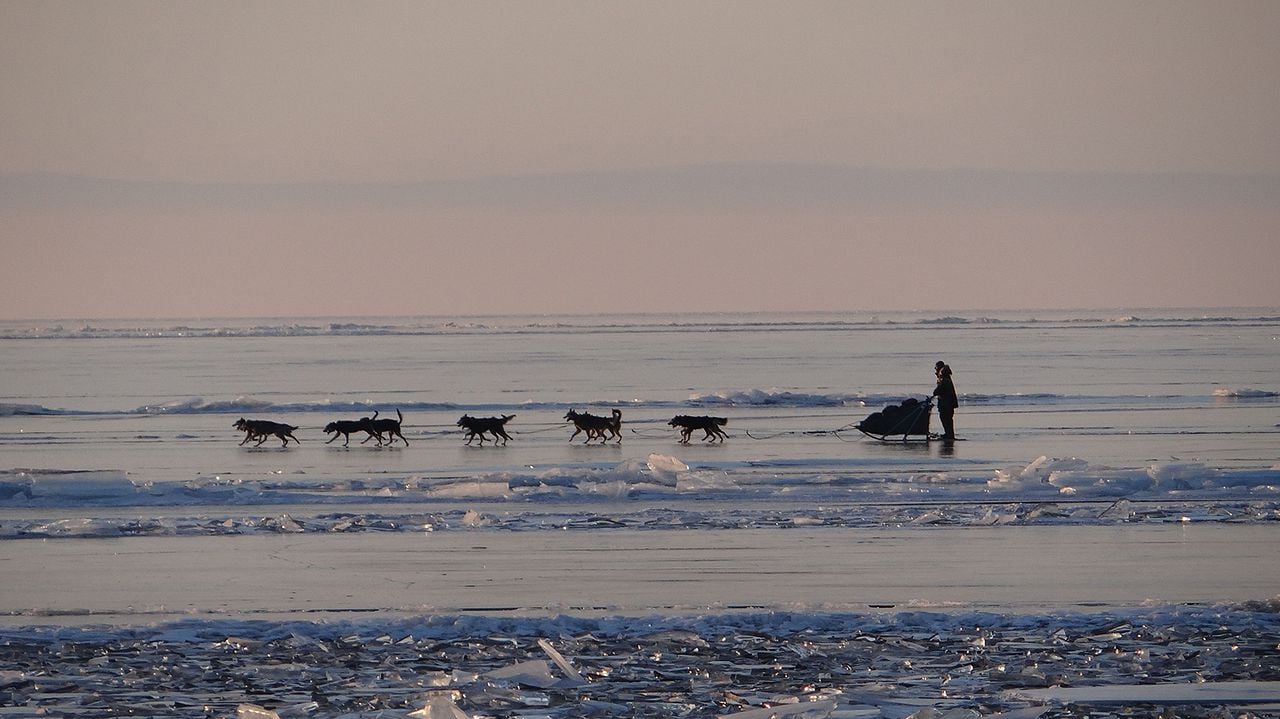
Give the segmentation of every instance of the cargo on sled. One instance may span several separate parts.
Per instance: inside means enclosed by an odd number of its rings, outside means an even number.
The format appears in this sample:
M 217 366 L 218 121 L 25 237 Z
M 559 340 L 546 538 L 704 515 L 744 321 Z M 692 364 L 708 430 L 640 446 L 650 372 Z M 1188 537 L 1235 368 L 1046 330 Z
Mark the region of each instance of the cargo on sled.
M 932 398 L 921 401 L 914 398 L 907 398 L 899 404 L 886 406 L 881 410 L 870 415 L 855 426 L 857 429 L 872 438 L 883 441 L 906 441 L 913 437 L 923 440 L 929 440 L 929 426 L 932 403 Z

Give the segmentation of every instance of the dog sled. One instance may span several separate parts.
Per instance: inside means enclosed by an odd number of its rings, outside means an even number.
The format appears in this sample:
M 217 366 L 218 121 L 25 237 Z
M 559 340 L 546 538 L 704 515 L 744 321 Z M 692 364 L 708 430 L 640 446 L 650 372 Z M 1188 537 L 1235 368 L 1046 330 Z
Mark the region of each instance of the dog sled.
M 908 398 L 896 405 L 890 405 L 870 415 L 855 426 L 860 431 L 869 437 L 882 441 L 907 441 L 913 438 L 924 441 L 930 438 L 929 425 L 932 406 L 932 398 L 922 401 L 912 398 Z

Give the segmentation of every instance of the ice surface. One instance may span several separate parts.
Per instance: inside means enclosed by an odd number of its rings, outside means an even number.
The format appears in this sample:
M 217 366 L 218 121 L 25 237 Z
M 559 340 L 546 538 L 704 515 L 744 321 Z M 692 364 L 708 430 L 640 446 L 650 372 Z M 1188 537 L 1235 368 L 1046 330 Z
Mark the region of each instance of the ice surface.
M 855 465 L 844 473 L 816 463 L 750 462 L 722 469 L 694 467 L 673 456 L 651 452 L 649 457 L 630 459 L 605 467 L 548 467 L 529 472 L 507 471 L 439 478 L 424 476 L 377 476 L 364 479 L 314 479 L 306 476 L 226 477 L 211 474 L 179 481 L 136 484 L 121 471 L 0 470 L 0 507 L 145 507 L 199 505 L 338 505 L 373 500 L 387 504 L 457 500 L 529 503 L 568 500 L 592 501 L 636 497 L 686 499 L 695 494 L 713 498 L 732 496 L 758 500 L 810 498 L 816 504 L 857 499 L 865 503 L 920 498 L 926 493 L 933 501 L 1043 501 L 1051 498 L 1156 500 L 1188 497 L 1190 491 L 1215 500 L 1280 498 L 1280 465 L 1264 468 L 1215 468 L 1199 462 L 1157 462 L 1138 467 L 1119 468 L 1092 464 L 1082 458 L 1054 459 L 1044 456 L 1024 466 L 1003 468 L 990 472 L 922 472 L 908 475 L 864 476 Z

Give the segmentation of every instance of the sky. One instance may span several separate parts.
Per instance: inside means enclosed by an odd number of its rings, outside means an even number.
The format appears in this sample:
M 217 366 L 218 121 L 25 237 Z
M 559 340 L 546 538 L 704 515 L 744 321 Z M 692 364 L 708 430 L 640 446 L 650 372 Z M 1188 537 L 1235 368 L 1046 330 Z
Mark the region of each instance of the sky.
M 629 312 L 1280 306 L 1280 3 L 1271 0 L 702 2 L 244 2 L 0 0 L 0 319 L 521 314 Z

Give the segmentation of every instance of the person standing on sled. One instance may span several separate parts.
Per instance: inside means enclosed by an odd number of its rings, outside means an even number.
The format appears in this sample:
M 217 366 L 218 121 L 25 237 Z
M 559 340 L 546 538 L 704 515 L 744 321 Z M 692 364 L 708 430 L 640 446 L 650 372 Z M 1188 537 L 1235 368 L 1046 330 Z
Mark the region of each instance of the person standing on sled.
M 940 419 L 944 431 L 942 437 L 945 442 L 955 442 L 954 421 L 954 413 L 958 405 L 958 399 L 952 379 L 952 370 L 944 361 L 938 361 L 935 365 L 935 372 L 937 383 L 932 396 L 937 398 L 937 405 Z

